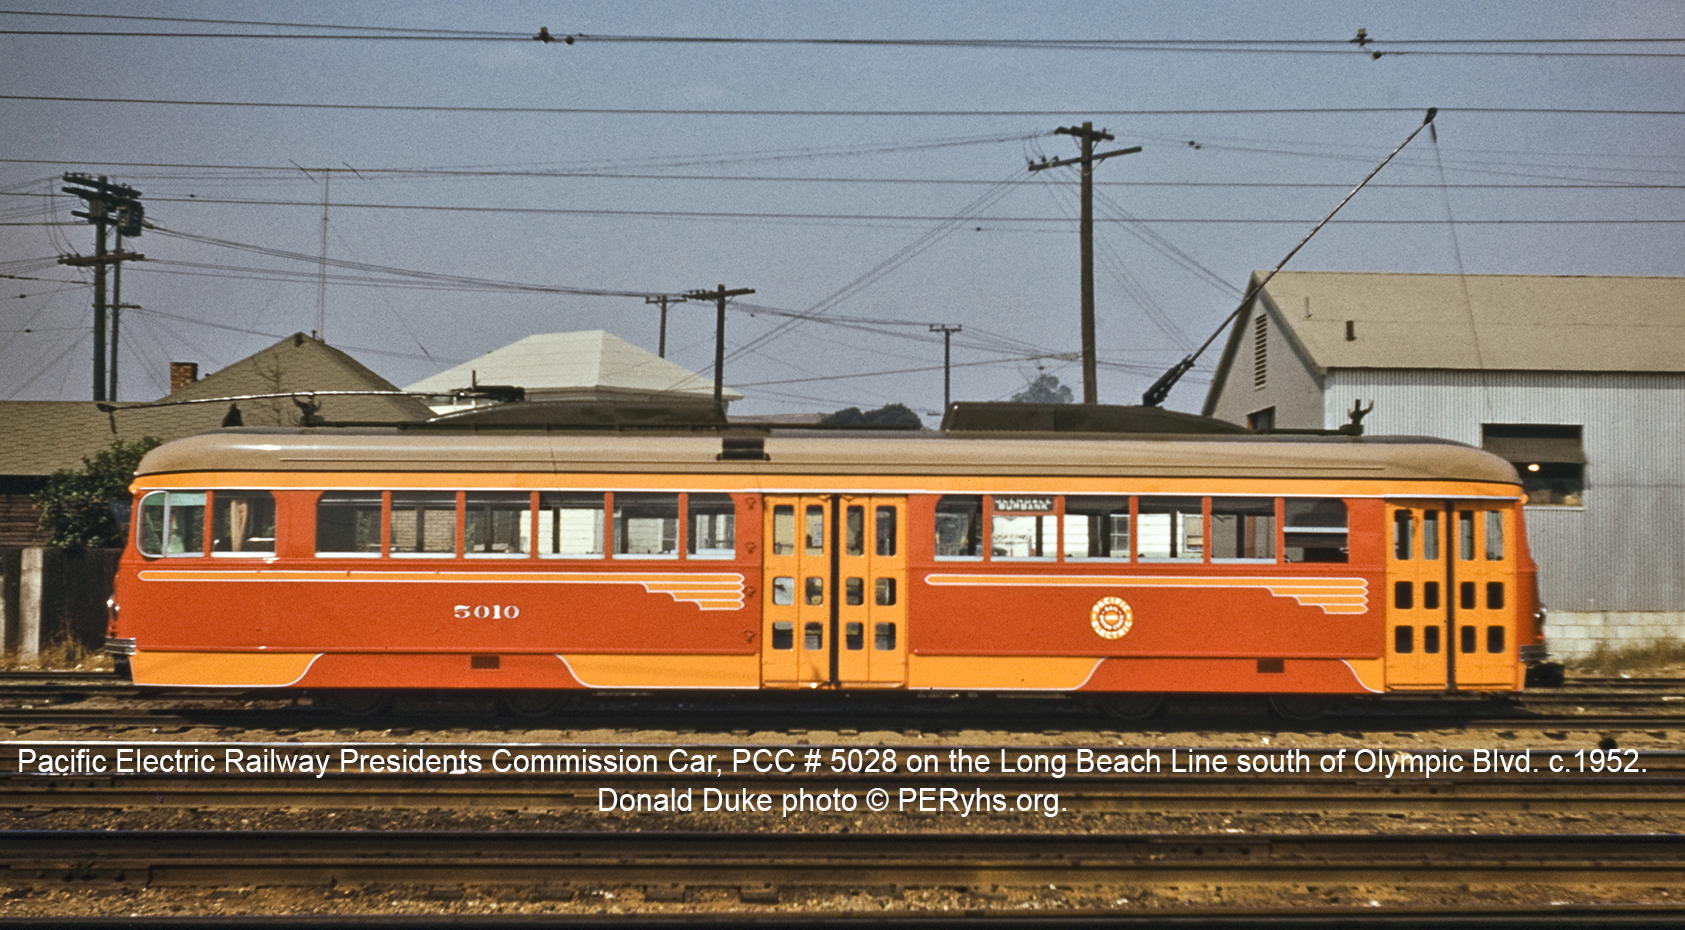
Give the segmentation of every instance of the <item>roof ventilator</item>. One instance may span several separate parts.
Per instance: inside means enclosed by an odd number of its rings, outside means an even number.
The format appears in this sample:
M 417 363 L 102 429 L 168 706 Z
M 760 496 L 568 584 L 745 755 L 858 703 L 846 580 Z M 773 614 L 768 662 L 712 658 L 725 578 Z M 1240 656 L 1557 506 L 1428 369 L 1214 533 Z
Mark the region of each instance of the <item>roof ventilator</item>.
M 761 436 L 735 437 L 727 436 L 722 438 L 722 450 L 716 459 L 720 461 L 769 461 L 770 457 L 764 451 L 765 437 Z

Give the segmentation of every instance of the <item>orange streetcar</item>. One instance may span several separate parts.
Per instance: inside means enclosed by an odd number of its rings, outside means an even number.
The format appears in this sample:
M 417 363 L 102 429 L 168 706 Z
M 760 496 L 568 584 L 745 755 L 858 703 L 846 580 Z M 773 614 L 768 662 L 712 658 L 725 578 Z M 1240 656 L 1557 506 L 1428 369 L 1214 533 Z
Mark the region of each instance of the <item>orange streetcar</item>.
M 1089 693 L 1118 715 L 1148 714 L 1166 693 L 1267 694 L 1287 714 L 1311 713 L 1331 695 L 1520 690 L 1528 661 L 1544 657 L 1533 564 L 1526 547 L 1520 480 L 1508 462 L 1474 448 L 1438 440 L 1361 437 L 1027 431 L 386 430 L 235 428 L 171 442 L 148 453 L 137 472 L 132 533 L 116 583 L 110 639 L 138 686 L 310 690 L 347 709 L 372 709 L 397 689 L 482 689 L 500 692 L 512 708 L 539 713 L 578 689 L 844 689 Z

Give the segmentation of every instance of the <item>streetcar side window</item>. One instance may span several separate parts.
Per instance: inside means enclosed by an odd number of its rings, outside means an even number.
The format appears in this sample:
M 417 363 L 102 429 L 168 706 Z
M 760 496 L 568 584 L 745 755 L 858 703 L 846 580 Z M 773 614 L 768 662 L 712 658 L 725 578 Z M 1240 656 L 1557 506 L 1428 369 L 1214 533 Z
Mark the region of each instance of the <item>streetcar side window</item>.
M 688 537 L 687 550 L 690 557 L 698 559 L 730 559 L 735 557 L 735 501 L 727 494 L 690 494 L 688 500 Z
M 677 494 L 643 493 L 615 493 L 614 498 L 614 552 L 617 557 L 677 558 L 679 502 Z
M 538 550 L 541 557 L 578 558 L 600 558 L 604 555 L 605 523 L 604 495 L 600 492 L 545 492 L 540 495 L 538 527 Z
M 316 555 L 377 557 L 381 551 L 381 526 L 382 494 L 375 491 L 329 492 L 322 493 L 318 501 L 316 519 Z
M 981 496 L 947 495 L 938 499 L 935 512 L 936 554 L 937 558 L 977 558 L 981 556 L 982 534 L 982 500 Z
M 1248 561 L 1271 562 L 1275 561 L 1276 527 L 1276 507 L 1274 498 L 1233 498 L 1213 497 L 1211 503 L 1211 552 L 1213 561 Z
M 530 494 L 515 492 L 469 492 L 466 496 L 464 519 L 465 553 L 478 557 L 523 557 L 530 551 L 531 535 Z
M 141 504 L 139 541 L 137 545 L 142 553 L 153 556 L 190 557 L 203 555 L 206 492 L 158 491 L 146 495 Z
M 991 558 L 1014 559 L 1054 558 L 1057 545 L 1057 517 L 1052 513 L 1055 504 L 1052 498 L 995 496 L 991 502 L 993 511 L 990 530 Z
M 1205 539 L 1201 500 L 1196 497 L 1141 497 L 1138 502 L 1137 553 L 1141 559 L 1198 561 L 1203 558 Z
M 1309 499 L 1287 499 L 1284 506 L 1285 526 L 1284 553 L 1288 562 L 1343 563 L 1348 561 L 1348 525 L 1346 503 L 1339 498 L 1313 498 Z
M 1130 515 L 1129 498 L 1121 496 L 1068 496 L 1065 500 L 1063 552 L 1066 559 L 1129 559 L 1130 533 Z
M 456 545 L 457 496 L 454 492 L 425 491 L 421 492 L 392 492 L 390 504 L 389 535 L 390 555 L 404 557 L 449 557 L 455 555 Z
M 215 491 L 212 502 L 212 553 L 221 556 L 258 556 L 273 555 L 276 544 L 276 510 L 273 495 L 268 491 Z

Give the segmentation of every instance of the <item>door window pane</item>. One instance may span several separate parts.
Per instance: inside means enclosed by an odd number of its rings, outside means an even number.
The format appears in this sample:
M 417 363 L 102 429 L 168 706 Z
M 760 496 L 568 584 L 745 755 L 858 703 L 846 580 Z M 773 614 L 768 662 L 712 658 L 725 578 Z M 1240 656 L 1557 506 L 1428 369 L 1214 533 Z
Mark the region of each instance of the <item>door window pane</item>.
M 1141 497 L 1138 502 L 1138 556 L 1143 559 L 1202 560 L 1205 541 L 1200 499 L 1192 497 Z
M 213 496 L 212 552 L 233 555 L 269 555 L 275 553 L 276 515 L 273 493 L 267 491 L 216 491 Z
M 823 648 L 823 625 L 818 622 L 807 622 L 804 627 L 804 649 L 815 650 Z
M 650 557 L 677 557 L 679 508 L 677 494 L 615 493 L 614 498 L 614 551 L 617 556 Z
M 391 498 L 390 521 L 390 554 L 412 556 L 439 556 L 454 555 L 456 530 L 456 494 L 449 492 L 393 492 Z
M 851 505 L 846 510 L 844 533 L 845 537 L 845 551 L 848 556 L 859 556 L 865 554 L 865 506 Z
M 804 590 L 805 603 L 810 606 L 820 606 L 824 604 L 824 578 L 817 576 L 810 576 L 805 579 Z
M 540 554 L 544 556 L 594 558 L 603 556 L 605 532 L 604 494 L 600 492 L 546 492 L 541 494 L 538 537 Z
M 1348 529 L 1346 505 L 1343 500 L 1335 498 L 1289 499 L 1284 503 L 1285 527 L 1285 554 L 1287 562 L 1348 562 Z
M 1473 511 L 1458 511 L 1457 519 L 1458 559 L 1464 561 L 1469 561 L 1475 559 L 1475 524 Z
M 1437 626 L 1424 626 L 1422 631 L 1423 653 L 1438 654 L 1440 650 L 1441 627 Z
M 850 577 L 845 579 L 845 603 L 849 606 L 860 606 L 864 604 L 865 592 L 865 579 L 858 577 Z
M 892 622 L 879 622 L 874 625 L 874 648 L 879 651 L 893 651 L 896 647 L 896 624 Z
M 787 576 L 774 577 L 772 592 L 772 601 L 774 605 L 784 606 L 794 604 L 795 581 L 793 577 Z
M 1211 501 L 1211 550 L 1213 560 L 1275 561 L 1276 526 L 1275 500 L 1270 498 L 1232 498 L 1214 497 Z
M 1504 526 L 1503 513 L 1499 511 L 1487 511 L 1485 525 L 1485 547 L 1486 559 L 1490 561 L 1501 561 L 1504 557 Z
M 794 626 L 792 622 L 786 621 L 778 621 L 773 624 L 772 639 L 772 648 L 776 650 L 789 650 L 793 648 L 793 636 Z
M 1064 554 L 1066 559 L 1129 559 L 1130 531 L 1129 497 L 1069 496 L 1065 502 L 1064 531 Z
M 790 505 L 778 505 L 774 507 L 773 526 L 772 554 L 778 556 L 788 556 L 795 554 L 795 526 L 794 507 Z
M 941 557 L 977 557 L 981 555 L 982 501 L 980 496 L 947 495 L 938 500 L 935 516 L 936 544 L 936 556 Z
M 530 494 L 510 492 L 469 492 L 466 497 L 464 533 L 466 552 L 471 555 L 490 556 L 523 556 L 530 550 Z
M 877 556 L 894 557 L 897 553 L 898 527 L 898 508 L 891 506 L 878 506 L 876 510 L 876 523 L 875 552 Z
M 1401 625 L 1395 629 L 1395 635 L 1394 652 L 1398 654 L 1409 654 L 1413 652 L 1413 627 Z
M 896 579 L 891 577 L 875 579 L 875 605 L 880 606 L 893 606 L 896 602 Z
M 1423 560 L 1434 561 L 1440 558 L 1441 533 L 1440 522 L 1440 513 L 1436 511 L 1426 511 L 1423 516 L 1422 537 Z
M 729 559 L 735 557 L 735 503 L 728 494 L 690 494 L 688 501 L 688 552 L 691 557 L 702 559 Z
M 845 648 L 850 651 L 859 651 L 864 649 L 864 624 L 860 622 L 850 622 L 845 625 Z
M 805 555 L 823 555 L 825 551 L 825 514 L 824 507 L 820 505 L 808 505 L 805 510 L 804 517 L 804 541 Z
M 319 498 L 317 510 L 317 530 L 316 553 L 379 555 L 381 547 L 381 520 L 382 502 L 380 492 L 325 492 Z
M 1394 558 L 1398 560 L 1409 560 L 1413 557 L 1414 545 L 1414 525 L 1413 512 L 1406 510 L 1395 511 L 1394 522 Z

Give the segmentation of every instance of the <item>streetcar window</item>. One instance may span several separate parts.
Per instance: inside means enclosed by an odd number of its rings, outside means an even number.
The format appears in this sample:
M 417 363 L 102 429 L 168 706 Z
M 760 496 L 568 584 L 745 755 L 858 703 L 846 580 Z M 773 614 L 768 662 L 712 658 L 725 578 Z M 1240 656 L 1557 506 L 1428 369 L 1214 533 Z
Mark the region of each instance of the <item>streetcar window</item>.
M 139 547 L 144 554 L 156 556 L 201 556 L 204 550 L 204 525 L 206 492 L 159 491 L 146 495 L 141 504 L 141 527 Z
M 1471 610 L 1476 608 L 1476 583 L 1472 582 L 1461 582 L 1459 586 L 1459 605 L 1461 609 Z
M 896 578 L 878 578 L 875 582 L 875 604 L 879 606 L 893 606 L 896 602 Z
M 1053 498 L 1023 497 L 997 497 L 992 499 L 993 513 L 990 530 L 990 551 L 993 558 L 1053 558 L 1057 544 L 1057 517 L 1050 512 L 1053 508 Z
M 1438 654 L 1440 650 L 1440 626 L 1424 626 L 1422 631 L 1423 653 Z
M 1205 544 L 1201 500 L 1194 497 L 1141 497 L 1138 503 L 1137 545 L 1139 558 L 1147 559 L 1202 560 Z
M 538 524 L 538 549 L 542 557 L 597 558 L 604 554 L 605 525 L 604 495 L 600 492 L 546 492 L 540 494 L 540 508 Z
M 823 555 L 825 551 L 825 508 L 821 505 L 809 505 L 805 508 L 804 519 L 804 541 L 805 555 Z
M 466 495 L 464 528 L 465 550 L 470 556 L 521 556 L 529 552 L 531 537 L 530 494 L 511 492 L 471 492 Z
M 1473 511 L 1458 511 L 1457 516 L 1457 533 L 1458 559 L 1468 561 L 1475 559 L 1475 524 Z
M 980 496 L 946 495 L 938 500 L 935 513 L 936 557 L 981 557 L 982 518 L 982 500 Z
M 822 606 L 824 602 L 824 578 L 819 576 L 810 576 L 805 579 L 804 590 L 805 603 L 810 606 Z
M 1476 652 L 1476 627 L 1470 625 L 1460 626 L 1460 650 L 1463 654 Z
M 729 559 L 735 557 L 735 503 L 728 494 L 690 494 L 688 500 L 688 537 L 687 550 L 690 557 L 701 559 Z
M 382 495 L 378 492 L 360 491 L 324 492 L 318 500 L 316 519 L 316 551 L 318 555 L 378 555 L 381 550 L 381 525 Z
M 894 557 L 897 553 L 898 527 L 898 508 L 891 506 L 878 506 L 876 510 L 876 522 L 875 553 L 879 556 Z
M 875 623 L 874 633 L 875 637 L 874 648 L 879 651 L 893 651 L 896 647 L 896 624 L 889 622 Z
M 1270 498 L 1228 498 L 1214 497 L 1211 501 L 1211 543 L 1213 560 L 1275 561 L 1276 513 L 1275 500 Z
M 778 556 L 786 556 L 795 554 L 795 526 L 794 507 L 790 505 L 778 505 L 774 507 L 772 554 Z
M 1401 625 L 1395 628 L 1394 652 L 1398 654 L 1411 654 L 1414 648 L 1413 635 L 1414 627 Z
M 1129 497 L 1070 496 L 1065 499 L 1064 534 L 1063 552 L 1066 559 L 1129 559 L 1130 538 Z
M 1488 582 L 1486 586 L 1486 608 L 1495 610 L 1503 608 L 1505 599 L 1503 582 Z
M 1503 626 L 1494 625 L 1487 628 L 1487 638 L 1486 652 L 1495 654 L 1505 652 L 1505 630 Z
M 1440 523 L 1440 515 L 1438 511 L 1430 510 L 1423 513 L 1422 541 L 1423 559 L 1427 561 L 1433 561 L 1440 558 L 1439 552 L 1441 540 Z
M 807 622 L 804 627 L 804 649 L 811 650 L 817 650 L 823 648 L 823 625 L 818 622 Z
M 1440 609 L 1440 582 L 1423 582 L 1422 589 L 1422 605 L 1424 609 L 1435 610 Z
M 1485 525 L 1485 551 L 1486 559 L 1490 561 L 1501 561 L 1504 557 L 1504 542 L 1503 513 L 1499 511 L 1487 511 Z
M 1409 581 L 1397 581 L 1395 585 L 1394 607 L 1398 609 L 1412 609 L 1414 605 L 1414 584 Z
M 850 577 L 845 580 L 845 603 L 849 606 L 860 606 L 864 604 L 865 592 L 865 579 L 858 577 Z
M 1285 503 L 1285 553 L 1287 562 L 1343 563 L 1348 561 L 1348 527 L 1346 506 L 1343 500 L 1335 498 L 1315 498 L 1311 499 L 1288 499 Z
M 864 624 L 860 622 L 848 622 L 845 627 L 845 648 L 850 651 L 859 651 L 864 649 Z
M 778 621 L 773 624 L 772 637 L 772 648 L 776 650 L 789 650 L 793 648 L 793 638 L 794 624 L 788 621 Z
M 162 556 L 167 492 L 155 491 L 144 496 L 140 504 L 136 540 L 137 549 L 144 554 L 154 556 Z
M 679 503 L 677 494 L 644 493 L 615 493 L 614 498 L 614 551 L 617 556 L 644 557 L 676 557 L 678 541 Z
M 233 556 L 259 556 L 273 554 L 275 550 L 276 521 L 274 497 L 269 491 L 215 491 L 212 502 L 212 553 Z
M 1400 510 L 1395 512 L 1394 521 L 1394 557 L 1398 560 L 1411 560 L 1414 549 L 1414 521 L 1412 512 L 1408 510 Z
M 454 556 L 456 532 L 456 494 L 448 492 L 392 492 L 390 509 L 390 551 L 393 556 Z
M 851 505 L 846 510 L 844 533 L 845 537 L 845 554 L 852 556 L 860 556 L 865 554 L 865 506 Z
M 783 576 L 773 578 L 772 601 L 774 605 L 784 606 L 794 604 L 794 596 L 795 586 L 793 577 Z

